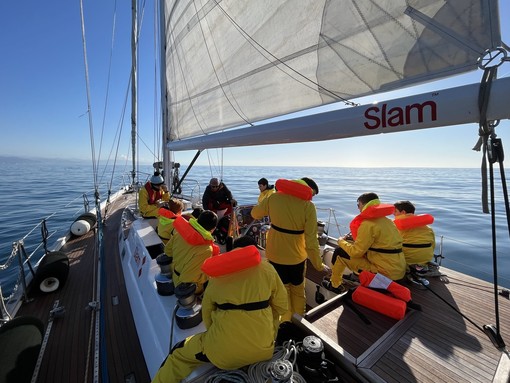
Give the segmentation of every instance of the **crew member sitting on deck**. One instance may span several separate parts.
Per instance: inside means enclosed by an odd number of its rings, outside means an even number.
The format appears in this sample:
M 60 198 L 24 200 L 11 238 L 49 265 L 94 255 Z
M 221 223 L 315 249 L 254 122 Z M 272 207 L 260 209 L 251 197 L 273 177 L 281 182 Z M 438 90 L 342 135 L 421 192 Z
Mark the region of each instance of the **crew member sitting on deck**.
M 413 265 L 426 266 L 428 262 L 432 261 L 434 255 L 435 243 L 435 236 L 434 232 L 428 225 L 434 222 L 433 216 L 426 214 L 415 215 L 415 206 L 409 201 L 399 201 L 394 204 L 395 208 L 395 218 L 394 222 L 403 239 L 403 250 L 407 265 Z
M 233 197 L 231 192 L 228 188 L 224 183 L 219 181 L 218 178 L 211 178 L 209 184 L 206 188 L 203 195 L 202 200 L 202 204 L 204 209 L 212 211 L 220 215 L 220 219 L 224 216 L 228 216 L 232 213 L 234 205 L 236 207 L 236 201 Z
M 392 221 L 386 216 L 394 213 L 394 206 L 380 203 L 377 194 L 371 192 L 360 195 L 357 200 L 357 205 L 360 212 L 350 223 L 351 233 L 337 240 L 339 247 L 334 251 L 332 262 L 332 274 L 330 280 L 326 278 L 323 281 L 323 286 L 339 294 L 347 289 L 342 285 L 343 279 L 343 273 L 346 267 L 356 273 L 365 270 L 375 273 L 380 273 L 393 280 L 400 280 L 405 276 L 406 264 L 402 248 L 402 238 Z
M 164 179 L 157 171 L 154 174 L 139 192 L 139 208 L 140 212 L 144 218 L 158 217 L 158 211 L 162 204 L 169 201 L 170 197 L 167 187 L 164 184 Z
M 275 268 L 280 276 L 287 290 L 289 302 L 289 309 L 282 318 L 282 321 L 290 321 L 293 313 L 303 315 L 306 307 L 305 285 L 306 262 L 308 257 L 314 268 L 320 272 L 326 268 L 322 261 L 318 239 L 316 209 L 311 198 L 319 192 L 317 184 L 311 179 L 306 177 L 299 180 L 292 180 L 280 179 L 276 181 L 277 192 L 264 199 L 251 210 L 252 218 L 260 219 L 265 216 L 269 216 L 271 221 L 271 228 L 268 233 L 267 238 L 266 257 Z
M 173 233 L 173 223 L 176 217 L 181 214 L 183 209 L 184 205 L 182 201 L 174 198 L 171 198 L 168 203 L 168 207 L 164 206 L 159 209 L 159 217 L 158 221 L 157 232 L 159 236 L 162 240 L 165 245 L 170 238 Z
M 276 191 L 274 185 L 269 185 L 269 183 L 267 179 L 266 178 L 262 178 L 258 181 L 258 185 L 260 193 L 258 198 L 258 202 L 256 203 L 259 203 L 265 198 L 272 194 Z
M 176 217 L 173 223 L 174 229 L 174 233 L 166 245 L 164 250 L 165 254 L 173 258 L 172 269 L 173 267 L 172 279 L 176 288 L 180 283 L 195 283 L 197 287 L 195 294 L 200 295 L 203 291 L 208 277 L 202 272 L 201 267 L 204 261 L 211 256 L 219 253 L 219 248 L 213 242 L 212 233 L 216 227 L 218 220 L 217 215 L 213 212 L 205 210 L 197 219 L 191 217 L 189 221 L 180 215 Z
M 208 362 L 221 369 L 230 370 L 237 369 L 254 363 L 272 359 L 280 315 L 287 311 L 287 297 L 285 289 L 276 271 L 266 260 L 262 260 L 256 246 L 250 245 L 208 259 L 204 265 L 204 272 L 213 269 L 221 271 L 210 277 L 208 286 L 204 293 L 202 304 L 202 313 L 206 331 L 189 337 L 175 345 L 154 378 L 152 383 L 177 383 L 186 377 L 199 365 Z M 221 275 L 222 268 L 220 264 L 225 261 L 229 264 L 233 263 L 232 259 L 242 260 L 237 270 L 231 270 Z M 244 241 L 250 241 L 250 237 L 240 237 L 234 243 L 234 247 L 245 245 Z

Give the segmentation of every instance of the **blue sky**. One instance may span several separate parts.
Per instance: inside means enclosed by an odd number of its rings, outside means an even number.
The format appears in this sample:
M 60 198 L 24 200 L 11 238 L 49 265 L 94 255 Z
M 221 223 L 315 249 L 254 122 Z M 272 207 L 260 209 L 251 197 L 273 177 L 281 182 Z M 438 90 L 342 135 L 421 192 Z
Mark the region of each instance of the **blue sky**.
M 130 153 L 130 102 L 126 104 L 125 115 L 120 114 L 127 96 L 130 65 L 130 6 L 128 1 L 118 1 L 112 70 L 108 72 L 115 1 L 84 0 L 84 7 L 89 68 L 92 121 L 94 141 L 92 146 L 90 135 L 91 129 L 87 115 L 87 104 L 79 0 L 43 2 L 4 1 L 0 6 L 0 48 L 3 56 L 0 62 L 0 128 L 2 135 L 0 142 L 0 155 L 71 159 L 90 159 L 93 146 L 96 155 L 104 159 L 118 150 L 113 137 L 122 126 L 122 138 L 118 151 L 125 156 Z M 341 166 L 379 167 L 384 166 L 448 167 L 479 167 L 482 154 L 471 150 L 477 139 L 478 125 L 467 125 L 314 143 L 228 149 L 203 153 L 198 163 L 206 166 L 211 162 L 216 165 L 223 159 L 224 165 Z M 141 161 L 152 163 L 157 152 L 159 134 L 156 127 L 159 113 L 154 106 L 154 84 L 158 81 L 154 62 L 145 58 L 153 57 L 152 1 L 148 1 L 141 38 L 139 89 L 139 134 L 142 140 L 139 157 Z M 450 79 L 438 89 L 480 80 L 482 73 L 477 72 L 455 79 Z M 507 146 L 510 137 L 508 121 L 503 121 L 495 131 Z M 189 152 L 177 153 L 177 160 L 186 165 L 195 153 Z M 510 1 L 500 1 L 500 15 L 510 15 Z M 503 41 L 510 44 L 510 27 L 507 23 L 502 29 Z M 499 71 L 499 77 L 510 75 L 510 65 L 506 64 Z M 107 104 L 105 98 L 108 75 L 110 82 Z M 429 84 L 419 92 L 437 88 Z M 104 120 L 104 137 L 102 131 L 104 110 L 108 111 Z

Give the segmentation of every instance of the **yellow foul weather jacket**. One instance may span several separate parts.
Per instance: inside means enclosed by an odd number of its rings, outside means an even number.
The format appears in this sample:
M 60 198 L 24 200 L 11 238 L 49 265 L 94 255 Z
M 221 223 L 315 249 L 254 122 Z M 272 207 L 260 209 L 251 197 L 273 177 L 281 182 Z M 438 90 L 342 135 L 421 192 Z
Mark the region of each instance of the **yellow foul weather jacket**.
M 164 250 L 167 255 L 173 257 L 173 264 L 172 262 L 173 272 L 172 279 L 175 286 L 185 282 L 197 284 L 197 294 L 203 290 L 203 285 L 207 280 L 207 276 L 202 272 L 201 267 L 204 261 L 208 258 L 213 255 L 213 243 L 211 233 L 206 231 L 199 225 L 195 218 L 191 218 L 189 224 L 182 216 L 178 216 L 174 222 L 175 231 L 171 238 L 166 245 Z M 199 239 L 199 241 L 193 240 L 186 234 L 193 234 L 194 237 Z M 179 230 L 180 226 L 177 221 L 184 227 L 186 232 Z
M 435 246 L 435 235 L 432 229 L 429 226 L 425 225 L 398 231 L 403 239 L 403 249 L 407 265 L 414 264 L 425 264 L 433 259 Z M 395 221 L 414 217 L 414 214 L 407 214 L 401 215 L 395 217 Z
M 268 197 L 277 191 L 275 189 L 274 187 L 270 189 L 269 188 L 264 190 L 259 194 L 258 201 L 257 203 L 259 203 L 264 199 Z
M 338 244 L 352 258 L 361 258 L 366 256 L 369 262 L 376 266 L 377 271 L 394 280 L 398 280 L 404 277 L 406 268 L 405 258 L 403 253 L 382 253 L 374 249 L 385 249 L 389 250 L 396 249 L 402 249 L 402 238 L 392 221 L 386 217 L 377 217 L 379 218 L 364 219 L 358 229 L 356 240 L 352 242 L 339 239 Z
M 260 361 L 271 359 L 280 316 L 287 310 L 287 292 L 274 268 L 265 259 L 260 264 L 240 271 L 218 277 L 211 277 L 203 298 L 202 305 L 203 320 L 207 330 L 202 339 L 204 352 L 213 364 L 222 369 L 236 369 Z M 221 304 L 240 305 L 256 302 L 269 302 L 267 307 L 250 311 L 242 309 L 221 309 Z
M 276 192 L 263 200 L 251 210 L 251 215 L 256 219 L 260 219 L 265 216 L 270 216 L 271 224 L 284 229 L 296 231 L 305 231 L 301 234 L 290 234 L 279 231 L 272 228 L 268 233 L 266 249 L 266 257 L 271 261 L 278 264 L 287 265 L 295 265 L 304 261 L 309 258 L 314 268 L 322 272 L 323 267 L 317 235 L 317 221 L 316 208 L 312 201 L 301 199 L 292 195 Z
M 147 218 L 154 217 L 158 217 L 159 206 L 156 200 L 160 200 L 168 202 L 170 199 L 170 195 L 168 192 L 156 191 L 152 190 L 152 197 L 149 193 L 148 188 L 150 189 L 150 184 L 149 182 L 147 187 L 147 184 L 139 190 L 139 201 L 138 199 L 140 214 L 141 212 L 142 216 Z
M 159 208 L 159 214 L 157 230 L 158 235 L 163 239 L 165 244 L 171 237 L 173 233 L 174 229 L 173 223 L 177 215 L 170 211 L 163 208 Z

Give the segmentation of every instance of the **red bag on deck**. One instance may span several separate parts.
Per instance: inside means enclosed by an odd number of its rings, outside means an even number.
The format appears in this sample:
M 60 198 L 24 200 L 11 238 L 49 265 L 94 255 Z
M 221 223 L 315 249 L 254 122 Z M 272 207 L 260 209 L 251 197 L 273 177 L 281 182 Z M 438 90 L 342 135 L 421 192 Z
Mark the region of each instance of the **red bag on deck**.
M 405 301 L 393 297 L 359 285 L 352 294 L 352 298 L 354 302 L 368 308 L 397 320 L 403 319 L 405 315 L 407 306 Z

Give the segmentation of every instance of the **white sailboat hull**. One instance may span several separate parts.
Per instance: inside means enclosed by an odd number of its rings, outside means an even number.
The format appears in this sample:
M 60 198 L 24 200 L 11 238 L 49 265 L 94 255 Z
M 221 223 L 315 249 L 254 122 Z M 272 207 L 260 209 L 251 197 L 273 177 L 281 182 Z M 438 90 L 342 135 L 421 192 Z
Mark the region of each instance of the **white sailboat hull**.
M 133 222 L 127 238 L 123 241 L 123 227 L 120 228 L 119 239 L 120 253 L 126 286 L 138 335 L 150 376 L 154 376 L 167 356 L 170 350 L 171 329 L 173 329 L 172 346 L 191 335 L 205 331 L 205 326 L 203 322 L 190 329 L 180 329 L 172 320 L 177 303 L 176 295 L 164 296 L 158 294 L 155 277 L 160 273 L 160 269 L 155 259 L 151 259 L 146 247 L 162 242 L 147 221 L 143 219 L 138 219 Z

